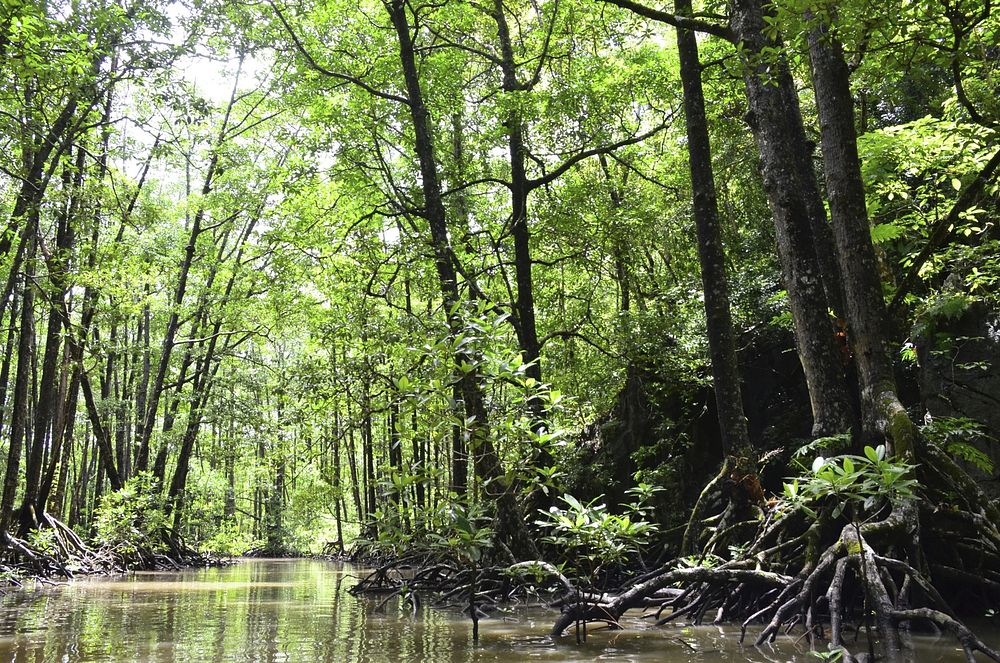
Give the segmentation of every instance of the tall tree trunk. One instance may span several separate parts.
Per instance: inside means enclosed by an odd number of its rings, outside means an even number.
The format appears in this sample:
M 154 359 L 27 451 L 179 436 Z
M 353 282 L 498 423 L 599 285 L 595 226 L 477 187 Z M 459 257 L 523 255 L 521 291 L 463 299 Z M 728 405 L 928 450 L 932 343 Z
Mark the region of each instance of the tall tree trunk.
M 44 462 L 43 454 L 47 439 L 61 439 L 61 432 L 50 435 L 55 405 L 59 399 L 57 379 L 63 327 L 68 327 L 69 321 L 65 319 L 67 288 L 66 274 L 75 236 L 72 226 L 76 214 L 83 174 L 84 150 L 79 150 L 76 166 L 76 177 L 72 179 L 68 168 L 63 182 L 72 195 L 59 217 L 57 225 L 55 249 L 52 255 L 47 256 L 48 278 L 51 286 L 42 370 L 35 409 L 34 434 L 31 452 L 28 456 L 25 467 L 25 489 L 22 502 L 20 531 L 22 536 L 38 526 L 45 507 L 44 500 L 39 500 Z M 53 455 L 59 455 L 58 446 L 54 446 Z
M 810 221 L 809 204 L 802 193 L 810 188 L 803 180 L 813 174 L 801 172 L 802 150 L 806 149 L 798 112 L 790 101 L 795 88 L 786 63 L 773 49 L 779 43 L 765 38 L 766 25 L 760 0 L 732 0 L 730 12 L 731 29 L 742 44 L 746 59 L 745 82 L 749 107 L 748 119 L 760 151 L 765 191 L 774 220 L 778 252 L 796 331 L 796 344 L 805 375 L 814 417 L 813 435 L 827 435 L 846 431 L 852 425 L 845 381 L 828 314 L 829 304 L 824 290 Z
M 355 509 L 355 513 L 358 523 L 364 523 L 366 518 L 365 505 L 362 499 L 360 476 L 357 453 L 354 436 L 356 427 L 352 416 L 352 406 L 353 400 L 349 377 L 344 382 L 344 392 L 346 408 L 346 425 L 342 424 L 338 425 L 337 435 L 338 445 L 341 440 L 346 440 L 346 450 L 350 480 L 351 495 Z M 333 351 L 334 362 L 336 360 L 336 346 Z M 346 347 L 343 351 L 346 360 Z
M 730 499 L 740 513 L 746 512 L 750 504 L 760 503 L 763 497 L 757 474 L 756 459 L 749 436 L 743 406 L 739 372 L 730 306 L 729 285 L 719 217 L 697 42 L 694 32 L 677 28 L 677 37 L 680 71 L 683 90 L 687 141 L 693 198 L 693 214 L 696 226 L 711 367 L 724 459 L 720 475 Z M 684 535 L 681 554 L 694 554 L 707 496 L 704 492 L 694 508 Z M 689 16 L 692 12 L 691 0 L 676 0 L 675 9 L 680 16 Z
M 150 289 L 148 283 L 145 287 L 145 300 L 139 322 L 139 330 L 137 336 L 141 340 L 142 366 L 139 382 L 136 388 L 135 416 L 135 433 L 141 438 L 140 430 L 144 424 L 143 420 L 146 410 L 151 365 L 150 358 L 150 307 L 148 301 L 150 294 Z M 134 444 L 135 454 L 133 466 L 137 472 L 148 468 L 149 458 L 149 445 L 142 446 L 141 439 L 139 445 Z
M 839 43 L 822 23 L 818 23 L 809 36 L 811 66 L 820 124 L 824 164 L 833 230 L 840 268 L 844 275 L 845 299 L 849 340 L 858 368 L 866 433 L 876 431 L 886 434 L 892 450 L 900 455 L 912 453 L 916 430 L 898 398 L 885 332 L 886 310 L 871 236 L 858 151 L 848 67 Z
M 51 506 L 57 518 L 61 518 L 69 469 L 73 461 L 72 448 L 78 401 L 81 367 L 73 362 L 72 350 L 68 342 L 65 349 L 60 406 L 54 427 L 53 455 L 43 479 L 39 497 L 39 504 L 47 505 L 54 486 L 56 491 L 51 500 Z
M 19 479 L 20 463 L 27 425 L 28 413 L 28 402 L 30 398 L 30 367 L 33 350 L 34 324 L 34 293 L 30 271 L 24 277 L 21 301 L 21 310 L 18 349 L 18 359 L 15 377 L 11 430 L 2 495 L 0 499 L 0 537 L 6 537 L 13 520 L 13 508 Z M 29 250 L 28 265 L 32 263 L 33 246 Z
M 423 100 L 423 93 L 416 62 L 412 30 L 407 13 L 407 4 L 402 0 L 391 0 L 384 4 L 396 32 L 420 171 L 423 196 L 423 214 L 429 224 L 435 265 L 451 333 L 457 335 L 463 331 L 461 305 L 439 178 L 429 111 Z M 479 373 L 475 368 L 476 359 L 460 349 L 455 354 L 456 371 L 461 376 L 460 385 L 467 419 L 472 424 L 470 440 L 477 473 L 484 482 L 488 500 L 495 506 L 496 530 L 499 539 L 507 543 L 515 556 L 535 557 L 535 547 L 528 535 L 520 508 L 502 469 L 499 457 L 491 439 Z
M 500 66 L 504 93 L 511 97 L 511 109 L 504 120 L 504 128 L 507 133 L 509 158 L 511 169 L 511 234 L 514 241 L 514 262 L 517 297 L 514 303 L 517 321 L 516 330 L 524 361 L 530 364 L 524 374 L 540 383 L 542 376 L 540 360 L 540 347 L 536 324 L 530 243 L 531 236 L 528 219 L 528 200 L 531 190 L 526 169 L 526 151 L 524 141 L 524 124 L 514 96 L 520 91 L 528 90 L 531 86 L 518 80 L 516 63 L 504 6 L 502 0 L 494 0 L 493 16 L 496 23 L 500 50 Z M 544 405 L 540 398 L 534 397 L 528 403 L 533 419 L 533 427 L 540 428 L 546 415 Z
M 744 414 L 730 305 L 729 284 L 719 218 L 709 136 L 701 78 L 701 71 L 696 35 L 690 30 L 677 29 L 677 38 L 681 77 L 683 88 L 688 153 L 693 195 L 693 213 L 697 230 L 699 259 L 703 289 L 707 332 L 714 388 L 724 455 L 746 459 L 741 464 L 753 467 L 752 449 Z M 683 17 L 692 13 L 691 0 L 676 0 L 674 8 Z

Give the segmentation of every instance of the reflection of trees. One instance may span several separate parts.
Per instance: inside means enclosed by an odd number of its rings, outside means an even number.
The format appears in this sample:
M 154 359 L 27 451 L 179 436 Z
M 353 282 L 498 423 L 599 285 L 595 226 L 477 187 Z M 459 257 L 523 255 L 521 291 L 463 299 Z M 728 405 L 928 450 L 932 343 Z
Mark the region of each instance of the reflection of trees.
M 122 582 L 83 581 L 60 588 L 11 593 L 0 602 L 0 661 L 112 660 L 169 663 L 184 661 L 321 661 L 328 663 L 351 661 L 413 661 L 456 662 L 472 660 L 473 652 L 466 646 L 467 624 L 461 617 L 427 609 L 411 620 L 388 606 L 386 614 L 371 614 L 374 604 L 348 597 L 345 590 L 352 584 L 348 570 L 320 562 L 254 562 L 227 568 L 171 574 L 142 575 Z

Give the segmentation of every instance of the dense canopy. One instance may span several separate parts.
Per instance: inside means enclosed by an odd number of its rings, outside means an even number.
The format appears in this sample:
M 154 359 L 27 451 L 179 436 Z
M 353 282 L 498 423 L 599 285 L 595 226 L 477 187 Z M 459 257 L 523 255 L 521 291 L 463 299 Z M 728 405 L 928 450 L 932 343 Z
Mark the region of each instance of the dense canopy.
M 565 621 L 613 616 L 669 585 L 692 583 L 692 614 L 763 619 L 769 636 L 828 590 L 857 569 L 890 657 L 896 624 L 924 619 L 953 631 L 971 652 L 983 644 L 944 621 L 938 598 L 977 615 L 1000 599 L 997 418 L 1000 114 L 999 18 L 988 0 L 678 1 L 674 6 L 625 0 L 361 1 L 2 0 L 0 18 L 0 456 L 3 559 L 40 568 L 103 546 L 134 567 L 204 549 L 221 553 L 355 551 L 388 558 L 424 549 L 474 564 L 555 561 L 573 586 L 620 584 L 642 570 L 662 570 L 603 604 L 565 610 Z M 837 631 L 841 596 L 831 589 L 825 610 Z M 768 594 L 774 579 L 798 579 L 778 598 Z M 942 599 L 929 584 L 963 586 Z

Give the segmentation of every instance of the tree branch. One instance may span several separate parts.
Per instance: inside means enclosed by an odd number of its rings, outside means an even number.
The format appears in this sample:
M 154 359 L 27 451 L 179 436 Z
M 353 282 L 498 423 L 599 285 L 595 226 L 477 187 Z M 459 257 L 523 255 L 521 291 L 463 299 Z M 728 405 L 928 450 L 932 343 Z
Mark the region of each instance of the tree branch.
M 602 0 L 602 1 L 631 11 L 641 16 L 670 25 L 677 28 L 707 33 L 735 43 L 737 41 L 735 35 L 728 27 L 710 22 L 682 16 L 658 10 L 631 0 Z
M 667 124 L 665 122 L 646 132 L 612 144 L 581 151 L 569 158 L 555 169 L 549 173 L 538 178 L 528 180 L 528 192 L 532 191 L 550 183 L 562 175 L 570 168 L 581 161 L 590 157 L 610 152 L 623 147 L 641 142 L 666 128 Z
M 267 0 L 284 27 L 299 53 L 303 56 L 309 66 L 316 71 L 330 77 L 356 86 L 377 97 L 407 105 L 411 105 L 409 99 L 395 94 L 384 92 L 374 88 L 358 78 L 329 69 L 321 65 L 313 58 L 273 0 Z
M 890 313 L 895 311 L 912 288 L 918 279 L 920 270 L 934 252 L 948 241 L 954 233 L 957 222 L 961 214 L 976 203 L 985 187 L 1000 165 L 1000 150 L 998 150 L 980 172 L 976 179 L 965 188 L 951 209 L 948 215 L 938 220 L 932 229 L 926 245 L 916 258 L 902 281 L 889 305 Z

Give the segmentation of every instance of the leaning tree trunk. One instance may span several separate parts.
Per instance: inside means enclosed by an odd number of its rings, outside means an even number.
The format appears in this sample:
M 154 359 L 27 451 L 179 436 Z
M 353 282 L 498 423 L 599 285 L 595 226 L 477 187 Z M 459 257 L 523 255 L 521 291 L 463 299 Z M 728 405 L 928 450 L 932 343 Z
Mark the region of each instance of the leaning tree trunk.
M 136 472 L 148 470 L 149 448 L 161 396 L 165 388 L 165 380 L 177 333 L 180 326 L 180 309 L 185 298 L 190 270 L 195 258 L 197 243 L 203 230 L 202 226 L 207 210 L 203 200 L 195 213 L 179 269 L 172 300 L 171 311 L 162 343 L 160 360 L 146 400 L 146 410 L 136 427 L 138 447 L 136 465 Z M 237 100 L 237 87 L 239 83 L 239 72 L 237 74 L 226 109 L 212 148 L 201 189 L 201 196 L 206 198 L 213 189 L 215 177 L 219 169 L 220 152 L 227 138 L 231 115 Z

